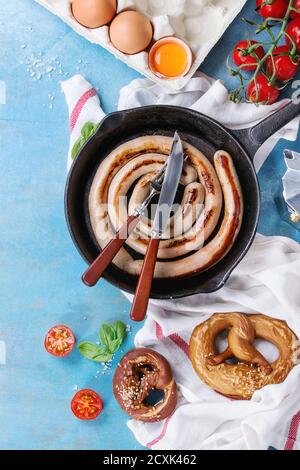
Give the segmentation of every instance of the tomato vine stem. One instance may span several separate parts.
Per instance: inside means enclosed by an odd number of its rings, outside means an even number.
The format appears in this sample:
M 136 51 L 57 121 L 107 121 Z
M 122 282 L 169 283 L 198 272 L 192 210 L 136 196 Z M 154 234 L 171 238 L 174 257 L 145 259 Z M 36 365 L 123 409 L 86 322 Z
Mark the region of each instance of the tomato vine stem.
M 290 19 L 290 15 L 292 11 L 299 11 L 293 7 L 294 0 L 290 0 L 284 18 L 277 18 L 269 17 L 264 20 L 261 24 L 246 20 L 243 20 L 254 26 L 257 26 L 256 33 L 257 35 L 264 31 L 268 33 L 272 41 L 269 46 L 268 50 L 262 58 L 258 58 L 255 53 L 253 55 L 256 59 L 256 68 L 252 77 L 248 81 L 241 73 L 243 69 L 243 65 L 241 65 L 235 70 L 231 69 L 228 64 L 228 68 L 232 76 L 238 76 L 241 82 L 240 87 L 233 90 L 230 94 L 230 98 L 234 101 L 240 101 L 240 94 L 242 90 L 245 90 L 245 81 L 247 80 L 249 85 L 254 82 L 255 85 L 256 101 L 258 100 L 258 93 L 257 78 L 260 72 L 262 72 L 265 64 L 269 57 L 273 65 L 273 72 L 268 82 L 272 86 L 276 80 L 276 69 L 274 59 L 274 52 L 277 47 L 279 42 L 284 36 L 288 37 L 292 46 L 290 53 L 291 56 L 295 55 L 296 51 L 296 45 L 294 40 L 286 33 L 285 29 Z M 277 35 L 273 34 L 272 27 L 281 23 L 280 29 Z M 271 21 L 277 23 L 270 25 Z M 262 46 L 266 44 L 260 43 Z

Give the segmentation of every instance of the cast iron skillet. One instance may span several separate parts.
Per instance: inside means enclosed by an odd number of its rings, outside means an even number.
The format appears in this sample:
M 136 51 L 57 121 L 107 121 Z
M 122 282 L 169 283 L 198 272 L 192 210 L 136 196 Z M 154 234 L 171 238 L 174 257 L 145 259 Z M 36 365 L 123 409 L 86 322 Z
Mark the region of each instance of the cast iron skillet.
M 160 279 L 153 282 L 151 298 L 160 299 L 178 298 L 195 294 L 214 292 L 223 286 L 234 269 L 247 253 L 253 241 L 256 232 L 260 210 L 260 193 L 257 178 L 252 160 L 257 150 L 263 142 L 300 113 L 300 105 L 289 104 L 252 129 L 236 131 L 230 131 L 212 119 L 195 111 L 171 106 L 149 106 L 110 114 L 104 118 L 98 130 L 80 151 L 70 171 L 66 185 L 65 200 L 65 210 L 68 227 L 75 246 L 86 261 L 90 263 L 97 257 L 100 249 L 92 232 L 88 212 L 88 197 L 91 184 L 96 171 L 100 164 L 111 151 L 122 143 L 143 135 L 155 134 L 173 136 L 175 129 L 179 131 L 182 138 L 198 148 L 211 160 L 216 150 L 224 149 L 231 154 L 241 183 L 245 204 L 245 212 L 240 233 L 232 249 L 220 263 L 204 272 L 184 279 Z M 131 293 L 135 292 L 137 278 L 122 271 L 112 265 L 105 274 L 105 279 L 122 290 Z

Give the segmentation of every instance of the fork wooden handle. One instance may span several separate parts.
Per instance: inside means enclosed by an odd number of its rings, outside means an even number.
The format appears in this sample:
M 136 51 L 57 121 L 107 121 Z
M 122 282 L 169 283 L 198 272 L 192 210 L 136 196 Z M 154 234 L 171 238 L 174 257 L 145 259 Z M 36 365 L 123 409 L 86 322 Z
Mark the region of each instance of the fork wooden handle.
M 89 287 L 95 286 L 117 254 L 122 247 L 125 243 L 128 237 L 132 232 L 136 226 L 139 220 L 139 216 L 135 215 L 131 215 L 127 221 L 116 235 L 116 236 L 103 250 L 97 258 L 91 265 L 83 275 L 82 278 L 83 283 Z
M 146 315 L 149 301 L 155 268 L 159 246 L 160 240 L 156 238 L 152 238 L 150 241 L 143 265 L 131 310 L 131 318 L 133 321 L 140 322 L 144 320 Z

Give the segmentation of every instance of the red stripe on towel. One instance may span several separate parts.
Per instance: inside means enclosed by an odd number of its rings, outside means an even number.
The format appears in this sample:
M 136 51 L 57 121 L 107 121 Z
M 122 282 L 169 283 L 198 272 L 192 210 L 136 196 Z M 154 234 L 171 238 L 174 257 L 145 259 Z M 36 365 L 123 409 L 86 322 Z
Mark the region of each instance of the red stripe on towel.
M 284 450 L 292 450 L 294 449 L 295 441 L 297 440 L 297 436 L 300 423 L 300 411 L 298 411 L 293 417 L 291 422 L 289 431 L 288 438 L 285 445 Z
M 74 129 L 80 114 L 82 110 L 86 103 L 89 99 L 97 94 L 95 89 L 94 88 L 90 88 L 80 97 L 75 106 L 71 114 L 70 119 L 70 127 L 72 132 Z
M 189 359 L 189 346 L 182 337 L 181 337 L 176 333 L 172 334 L 167 337 L 182 350 L 186 355 Z M 156 332 L 156 336 L 159 341 L 161 341 L 166 338 L 165 337 L 163 333 L 162 328 L 157 322 L 155 322 Z
M 161 341 L 165 338 L 161 327 L 157 322 L 155 322 L 156 334 L 157 339 L 160 341 Z
M 159 442 L 165 437 L 167 431 L 168 425 L 172 416 L 172 415 L 165 420 L 161 434 L 156 438 L 152 441 L 147 444 L 146 443 L 146 447 L 151 448 Z
M 168 337 L 185 353 L 188 358 L 189 359 L 190 359 L 189 354 L 189 347 L 188 343 L 185 342 L 182 337 L 181 337 L 177 334 L 173 334 Z

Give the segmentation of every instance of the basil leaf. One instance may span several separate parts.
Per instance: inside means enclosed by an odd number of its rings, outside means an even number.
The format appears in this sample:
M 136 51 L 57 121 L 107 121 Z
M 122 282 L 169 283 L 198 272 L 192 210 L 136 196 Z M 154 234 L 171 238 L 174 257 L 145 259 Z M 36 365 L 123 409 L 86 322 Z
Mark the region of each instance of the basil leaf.
M 82 127 L 81 132 L 81 136 L 75 143 L 72 149 L 71 154 L 71 159 L 74 160 L 79 152 L 81 148 L 84 144 L 94 133 L 97 129 L 99 125 L 100 124 L 93 124 L 92 122 L 88 122 Z
M 123 342 L 126 336 L 126 327 L 124 323 L 120 321 L 116 321 L 112 326 L 111 324 L 109 334 L 107 340 L 107 346 L 110 352 L 114 353 L 119 350 L 119 349 Z M 112 332 L 112 330 L 114 335 L 113 337 Z
M 74 160 L 78 154 L 80 149 L 83 144 L 82 140 L 80 137 L 75 143 L 72 149 L 71 154 L 71 159 Z
M 125 324 L 121 321 L 116 321 L 113 325 L 113 327 L 116 333 L 116 337 L 121 341 L 121 345 L 124 340 L 126 336 L 126 328 Z
M 112 341 L 116 339 L 116 337 L 114 329 L 108 324 L 104 323 L 101 328 L 99 333 L 99 337 L 101 341 L 104 345 L 108 347 L 109 351 L 110 350 L 109 346 L 111 342 Z
M 97 362 L 108 362 L 112 360 L 112 355 L 119 350 L 126 336 L 126 327 L 124 323 L 120 321 L 116 321 L 112 326 L 106 323 L 103 324 L 99 332 L 99 337 L 104 346 L 101 347 L 94 343 L 90 342 L 82 342 L 78 344 L 78 349 L 81 354 L 88 359 Z
M 99 350 L 100 348 L 96 344 L 89 342 L 82 342 L 78 344 L 78 349 L 81 354 L 89 359 L 93 359 L 94 356 L 98 354 L 99 354 Z
M 84 141 L 88 140 L 89 137 L 94 133 L 95 129 L 95 125 L 91 122 L 87 122 L 83 127 L 81 131 L 82 139 L 83 137 Z
M 112 356 L 106 348 L 101 348 L 97 345 L 93 343 L 89 342 L 81 342 L 83 343 L 79 343 L 78 348 L 79 352 L 86 358 L 96 362 L 107 362 L 111 360 Z
M 119 350 L 120 347 L 123 341 L 120 339 L 116 339 L 112 341 L 111 341 L 109 346 L 109 350 L 112 354 Z
M 110 362 L 112 359 L 112 354 L 103 352 L 104 353 L 99 354 L 99 355 L 94 357 L 93 361 L 96 362 L 101 363 Z

